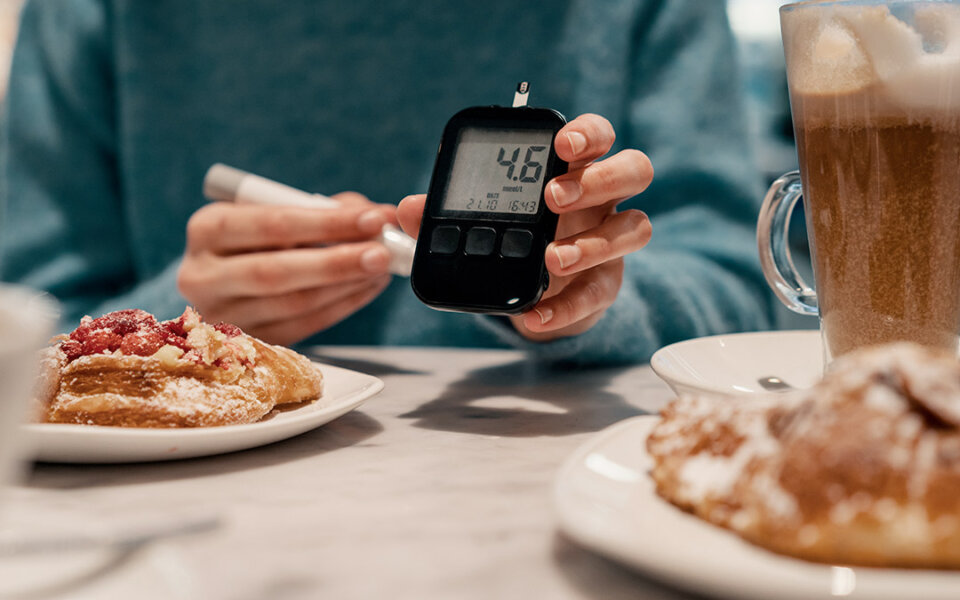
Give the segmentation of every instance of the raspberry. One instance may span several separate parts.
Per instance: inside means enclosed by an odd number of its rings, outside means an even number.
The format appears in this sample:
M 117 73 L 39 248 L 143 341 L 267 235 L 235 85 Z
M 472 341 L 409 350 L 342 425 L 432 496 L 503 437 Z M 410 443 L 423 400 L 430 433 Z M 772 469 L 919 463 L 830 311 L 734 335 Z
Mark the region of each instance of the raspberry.
M 164 338 L 159 331 L 148 330 L 138 333 L 128 333 L 123 337 L 120 347 L 121 352 L 126 355 L 149 356 L 153 354 L 165 344 Z
M 223 322 L 219 322 L 213 326 L 216 330 L 224 334 L 228 337 L 236 337 L 242 334 L 242 330 L 235 325 L 228 323 Z
M 68 362 L 75 360 L 83 355 L 83 346 L 81 342 L 73 339 L 69 339 L 61 343 L 60 348 L 65 354 Z
M 191 350 L 190 346 L 186 343 L 187 332 L 184 327 L 184 317 L 182 316 L 177 319 L 165 321 L 159 324 L 158 330 L 166 343 L 180 348 L 185 351 Z
M 61 344 L 61 348 L 67 356 L 68 361 L 87 355 L 119 350 L 127 355 L 150 356 L 167 343 L 187 351 L 191 349 L 187 344 L 183 316 L 176 320 L 160 323 L 148 312 L 138 309 L 129 309 L 112 312 L 95 319 L 85 317 L 77 328 L 70 334 L 69 339 Z
M 191 350 L 191 348 L 184 337 L 179 336 L 167 330 L 161 330 L 160 334 L 163 338 L 165 343 L 171 345 L 175 346 L 185 351 Z
M 129 309 L 109 313 L 93 321 L 93 324 L 101 328 L 109 329 L 122 336 L 145 329 L 155 329 L 158 325 L 156 320 L 151 314 L 139 309 Z
M 151 314 L 139 309 L 129 309 L 108 313 L 96 319 L 85 318 L 77 328 L 70 334 L 70 338 L 82 342 L 86 341 L 94 332 L 101 331 L 113 332 L 122 337 L 127 334 L 145 329 L 155 328 L 159 325 L 156 320 Z
M 82 356 L 114 351 L 120 347 L 122 338 L 114 332 L 102 329 L 98 329 L 88 333 L 85 339 L 81 342 L 82 346 Z
M 188 308 L 179 318 L 162 322 L 158 322 L 154 316 L 140 309 L 130 309 L 111 312 L 96 319 L 85 317 L 80 324 L 60 346 L 70 362 L 81 356 L 119 350 L 125 355 L 150 356 L 166 344 L 175 346 L 190 354 L 186 359 L 201 361 L 199 353 L 195 352 L 187 342 L 187 333 L 186 326 L 188 317 L 193 324 L 200 321 L 199 315 Z M 229 338 L 240 336 L 243 332 L 240 328 L 232 324 L 221 322 L 212 327 Z
M 167 331 L 174 336 L 186 339 L 187 333 L 184 327 L 184 319 L 182 315 L 179 319 L 165 321 L 160 325 Z
M 92 321 L 88 323 L 83 323 L 69 334 L 70 339 L 80 342 L 83 342 L 96 327 L 92 326 Z

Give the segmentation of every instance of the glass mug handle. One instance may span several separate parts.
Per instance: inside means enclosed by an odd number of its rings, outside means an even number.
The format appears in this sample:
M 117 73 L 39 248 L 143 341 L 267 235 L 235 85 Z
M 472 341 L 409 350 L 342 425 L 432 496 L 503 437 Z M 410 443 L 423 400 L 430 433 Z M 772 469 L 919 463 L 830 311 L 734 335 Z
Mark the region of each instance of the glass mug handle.
M 802 279 L 795 266 L 790 253 L 788 241 L 788 231 L 791 217 L 795 204 L 802 196 L 801 178 L 798 171 L 793 171 L 782 176 L 771 185 L 764 199 L 759 215 L 757 230 L 757 240 L 761 265 L 765 278 L 777 297 L 792 311 L 806 315 L 818 315 L 818 305 L 815 291 Z

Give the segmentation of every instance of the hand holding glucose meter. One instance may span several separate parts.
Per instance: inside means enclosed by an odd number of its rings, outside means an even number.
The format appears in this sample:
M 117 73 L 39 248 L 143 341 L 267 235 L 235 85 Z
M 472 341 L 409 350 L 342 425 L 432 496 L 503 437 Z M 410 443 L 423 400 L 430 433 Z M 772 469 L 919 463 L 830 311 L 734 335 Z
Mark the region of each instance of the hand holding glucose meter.
M 428 193 L 414 258 L 411 280 L 414 292 L 423 302 L 436 309 L 485 313 L 520 314 L 537 303 L 549 283 L 544 257 L 545 248 L 554 239 L 558 216 L 546 207 L 543 197 L 546 182 L 567 171 L 567 164 L 556 156 L 553 139 L 567 121 L 557 110 L 526 107 L 527 83 L 519 85 L 512 107 L 491 106 L 467 108 L 454 115 L 445 126 Z

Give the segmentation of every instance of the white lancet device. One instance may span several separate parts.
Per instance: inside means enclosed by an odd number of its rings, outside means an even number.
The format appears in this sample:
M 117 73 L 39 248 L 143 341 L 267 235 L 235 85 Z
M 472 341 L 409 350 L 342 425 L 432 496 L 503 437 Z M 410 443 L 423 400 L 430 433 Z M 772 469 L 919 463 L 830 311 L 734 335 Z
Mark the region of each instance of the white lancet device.
M 339 201 L 323 195 L 309 193 L 290 186 L 219 163 L 211 167 L 204 178 L 203 193 L 208 200 L 252 204 L 327 209 L 338 207 Z M 377 239 L 386 246 L 391 255 L 389 269 L 391 273 L 402 276 L 410 275 L 416 241 L 395 226 L 386 224 Z

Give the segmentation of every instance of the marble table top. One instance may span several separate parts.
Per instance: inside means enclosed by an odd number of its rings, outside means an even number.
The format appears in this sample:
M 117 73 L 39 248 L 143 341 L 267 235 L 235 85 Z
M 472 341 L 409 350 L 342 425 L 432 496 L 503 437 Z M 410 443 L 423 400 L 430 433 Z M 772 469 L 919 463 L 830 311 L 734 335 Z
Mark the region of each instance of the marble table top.
M 684 596 L 580 548 L 557 531 L 551 500 L 552 483 L 563 460 L 594 433 L 624 418 L 657 411 L 672 394 L 647 366 L 582 370 L 554 370 L 533 366 L 512 351 L 319 347 L 317 359 L 383 378 L 385 390 L 351 413 L 306 434 L 268 446 L 231 454 L 172 462 L 125 465 L 35 465 L 23 484 L 10 490 L 0 508 L 0 528 L 8 533 L 91 535 L 134 527 L 184 525 L 194 533 L 106 549 L 62 551 L 0 557 L 0 597 L 59 598 L 201 598 L 205 599 L 364 598 L 679 598 Z

